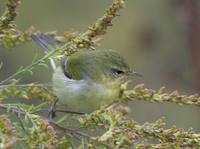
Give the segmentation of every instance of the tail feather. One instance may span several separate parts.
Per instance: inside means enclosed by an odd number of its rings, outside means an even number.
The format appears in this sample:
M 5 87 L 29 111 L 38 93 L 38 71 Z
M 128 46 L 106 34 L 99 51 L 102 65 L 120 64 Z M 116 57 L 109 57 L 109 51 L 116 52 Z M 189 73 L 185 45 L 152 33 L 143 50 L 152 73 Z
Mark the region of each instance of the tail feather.
M 52 38 L 47 35 L 43 34 L 41 34 L 39 35 L 40 39 L 43 39 L 41 40 L 45 41 L 50 45 L 54 47 L 56 47 L 56 43 Z
M 55 49 L 56 45 L 55 41 L 53 41 L 53 39 L 47 35 L 43 34 L 39 34 L 41 35 L 32 35 L 31 37 L 34 42 L 41 48 L 45 51 L 46 54 L 50 49 L 50 46 L 54 47 Z
M 56 48 L 56 43 L 52 38 L 47 35 L 43 34 L 39 34 L 41 35 L 32 35 L 31 37 L 34 42 L 42 49 L 43 49 L 46 54 L 51 50 L 55 48 Z M 55 61 L 51 58 L 50 61 L 51 66 L 54 71 L 55 71 L 56 67 Z

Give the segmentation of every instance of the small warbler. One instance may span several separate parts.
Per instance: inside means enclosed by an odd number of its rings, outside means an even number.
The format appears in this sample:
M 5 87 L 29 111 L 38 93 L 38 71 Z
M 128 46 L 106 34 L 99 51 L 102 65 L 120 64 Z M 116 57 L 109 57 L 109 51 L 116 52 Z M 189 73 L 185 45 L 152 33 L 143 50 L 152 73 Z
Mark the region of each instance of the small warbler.
M 82 49 L 67 57 L 63 56 L 61 59 L 61 66 L 55 68 L 55 65 L 53 61 L 51 61 L 52 66 L 54 67 L 54 71 L 52 79 L 53 85 L 53 90 L 55 94 L 58 98 L 58 102 L 62 105 L 66 106 L 70 110 L 76 111 L 78 112 L 89 113 L 99 108 L 104 105 L 109 105 L 115 101 L 119 100 L 120 92 L 120 85 L 127 80 L 130 76 L 134 75 L 138 75 L 138 73 L 132 70 L 129 66 L 126 61 L 117 51 L 108 49 L 90 50 L 86 49 Z M 41 34 L 42 35 L 33 35 L 32 38 L 35 42 L 47 52 L 51 49 L 55 48 L 55 42 L 49 36 Z

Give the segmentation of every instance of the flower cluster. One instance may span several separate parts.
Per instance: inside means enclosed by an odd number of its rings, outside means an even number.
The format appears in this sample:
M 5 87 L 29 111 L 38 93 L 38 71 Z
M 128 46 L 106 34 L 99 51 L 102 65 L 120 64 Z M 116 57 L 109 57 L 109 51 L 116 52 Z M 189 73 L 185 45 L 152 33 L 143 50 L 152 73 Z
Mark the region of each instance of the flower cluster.
M 172 93 L 165 93 L 164 91 L 164 87 L 163 87 L 157 91 L 151 89 L 145 88 L 143 84 L 140 84 L 134 87 L 134 89 L 130 90 L 128 90 L 124 91 L 123 97 L 124 101 L 137 100 L 143 100 L 151 102 L 169 102 L 176 103 L 180 105 L 193 105 L 200 106 L 200 97 L 196 94 L 188 96 L 184 95 L 180 95 L 177 91 L 173 91 Z
M 8 118 L 7 116 L 3 115 L 1 115 L 0 118 L 0 148 L 9 148 L 15 144 L 17 139 L 16 135 L 16 131 L 14 127 L 13 127 L 11 122 Z
M 56 132 L 53 127 L 49 124 L 47 120 L 42 119 L 38 117 L 34 117 L 32 116 L 31 118 L 33 127 L 29 128 L 30 129 L 29 134 L 29 139 L 28 137 L 27 142 L 30 148 L 42 148 L 55 149 L 56 147 L 57 139 Z

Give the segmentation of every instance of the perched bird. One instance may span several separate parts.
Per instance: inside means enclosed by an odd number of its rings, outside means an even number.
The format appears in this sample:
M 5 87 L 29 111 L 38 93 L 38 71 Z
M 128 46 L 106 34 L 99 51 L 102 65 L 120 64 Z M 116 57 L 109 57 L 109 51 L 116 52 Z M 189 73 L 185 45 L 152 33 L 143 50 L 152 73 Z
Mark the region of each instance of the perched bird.
M 90 50 L 86 49 L 82 49 L 68 57 L 63 56 L 61 59 L 61 66 L 55 68 L 52 79 L 53 85 L 53 90 L 55 94 L 58 98 L 60 104 L 65 106 L 69 110 L 86 113 L 89 113 L 99 108 L 103 105 L 108 105 L 120 99 L 120 87 L 121 83 L 125 82 L 129 77 L 138 74 L 130 68 L 126 61 L 117 51 L 108 49 Z M 33 35 L 32 38 L 35 42 L 47 52 L 50 46 L 52 50 L 54 46 L 55 48 L 55 43 L 49 36 L 41 34 L 42 35 Z M 52 61 L 53 67 L 55 66 Z

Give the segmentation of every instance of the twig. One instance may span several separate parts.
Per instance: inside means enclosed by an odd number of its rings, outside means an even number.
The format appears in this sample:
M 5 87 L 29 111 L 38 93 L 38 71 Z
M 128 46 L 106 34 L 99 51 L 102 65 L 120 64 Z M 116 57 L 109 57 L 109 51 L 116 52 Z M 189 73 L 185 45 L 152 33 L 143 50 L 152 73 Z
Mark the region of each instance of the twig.
M 158 139 L 160 142 L 165 143 L 169 143 L 167 144 L 173 143 L 180 146 L 180 147 L 184 147 L 199 148 L 200 146 L 200 134 L 194 133 L 195 132 L 191 130 L 185 131 L 181 129 L 177 129 L 176 127 L 173 127 L 169 129 L 164 129 L 163 126 L 165 125 L 162 119 L 160 119 L 153 123 L 146 123 L 143 125 L 135 125 L 134 130 L 134 131 L 139 137 L 150 138 Z
M 0 82 L 0 86 L 1 85 L 7 82 L 20 74 L 26 72 L 28 70 L 30 70 L 34 68 L 34 66 L 38 65 L 38 64 L 42 63 L 47 59 L 54 55 L 56 53 L 60 51 L 62 51 L 63 48 L 61 47 L 59 48 L 58 48 L 54 50 L 51 51 L 43 57 L 35 62 L 33 62 L 33 63 L 18 71 L 13 74 L 4 80 Z M 64 45 L 66 46 L 69 44 Z
M 66 110 L 57 110 L 54 112 L 59 112 L 64 113 L 73 114 L 82 115 L 86 113 L 72 111 Z
M 25 115 L 26 113 L 26 112 L 18 108 L 14 108 L 14 107 L 11 108 L 3 104 L 0 104 L 0 108 L 6 110 L 11 110 L 11 111 L 20 115 Z
M 94 49 L 94 38 L 98 38 L 97 37 L 105 34 L 109 26 L 112 26 L 112 21 L 116 16 L 120 16 L 119 15 L 118 13 L 121 8 L 123 8 L 125 1 L 126 0 L 114 0 L 110 7 L 107 10 L 105 14 L 92 25 L 93 26 L 88 27 L 88 30 L 82 34 L 71 40 L 72 44 L 67 48 L 65 49 L 65 53 L 66 55 L 70 55 L 77 51 L 79 49 L 83 48 L 90 49 Z
M 39 87 L 52 87 L 52 85 L 50 84 L 40 84 L 34 83 L 31 83 L 27 84 L 12 84 L 0 85 L 0 89 L 4 89 L 12 87 L 32 87 L 30 86 Z
M 59 129 L 64 131 L 65 132 L 69 133 L 73 135 L 78 139 L 79 139 L 79 140 L 83 138 L 89 140 L 93 138 L 79 131 L 76 130 L 78 129 L 70 128 L 66 128 L 59 125 L 53 121 L 48 121 L 49 123 L 55 127 L 57 127 Z
M 108 8 L 103 16 L 95 22 L 96 23 L 89 27 L 88 26 L 88 30 L 82 35 L 88 38 L 90 40 L 91 40 L 96 37 L 102 35 L 104 35 L 106 32 L 108 27 L 111 26 L 112 26 L 112 21 L 116 16 L 120 16 L 119 15 L 118 13 L 121 8 L 123 8 L 125 1 L 126 0 L 114 0 L 110 7 Z
M 3 27 L 8 27 L 12 21 L 14 21 L 15 18 L 17 14 L 16 10 L 18 5 L 20 4 L 20 0 L 7 0 L 6 7 L 6 9 L 3 15 L 3 16 L 0 17 L 0 28 Z
M 88 139 L 86 140 L 93 139 L 91 137 L 81 132 L 80 132 L 73 128 L 66 128 L 61 126 L 57 124 L 53 121 L 51 120 L 47 120 L 51 125 L 64 131 L 65 132 L 69 133 L 73 135 L 78 139 L 82 139 L 83 138 Z M 10 110 L 15 113 L 19 115 L 19 116 L 22 115 L 24 116 L 27 112 L 22 110 L 18 108 L 10 107 L 3 104 L 0 104 L 0 108 L 6 110 Z M 46 118 L 41 118 L 44 119 L 46 120 Z
M 59 110 L 55 110 L 55 112 L 65 113 L 67 114 L 71 114 L 82 115 L 86 113 L 84 113 L 78 112 L 66 110 L 61 110 L 57 109 Z M 37 113 L 44 112 L 49 112 L 49 109 L 43 109 L 36 111 L 31 114 Z
M 188 96 L 184 95 L 180 95 L 177 91 L 174 91 L 170 93 L 166 93 L 162 90 L 164 90 L 164 88 L 162 88 L 157 91 L 151 89 L 145 88 L 143 84 L 140 84 L 134 87 L 134 89 L 130 90 L 128 90 L 124 91 L 123 98 L 123 100 L 127 101 L 128 100 L 143 100 L 151 102 L 156 102 L 160 103 L 163 102 L 167 102 L 176 103 L 180 105 L 191 105 L 200 106 L 200 97 L 196 94 Z

